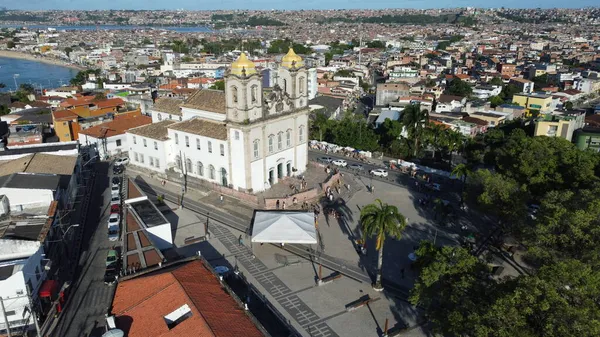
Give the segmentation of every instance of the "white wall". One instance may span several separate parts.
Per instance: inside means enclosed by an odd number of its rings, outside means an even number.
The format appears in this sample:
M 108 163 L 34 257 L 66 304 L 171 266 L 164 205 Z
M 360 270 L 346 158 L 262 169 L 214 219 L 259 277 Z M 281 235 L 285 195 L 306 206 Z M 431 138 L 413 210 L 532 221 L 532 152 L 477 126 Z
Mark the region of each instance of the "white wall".
M 126 133 L 130 163 L 129 165 L 133 165 L 158 172 L 163 172 L 166 170 L 168 161 L 167 158 L 167 141 L 161 141 L 128 133 Z M 144 146 L 144 139 L 146 142 L 146 146 Z
M 233 184 L 234 188 L 240 188 L 247 189 L 251 187 L 246 184 L 247 171 L 246 172 L 244 163 L 249 160 L 252 160 L 253 150 L 253 144 L 250 139 L 246 145 L 246 140 L 241 130 L 231 128 L 233 129 L 229 129 L 229 140 L 230 150 L 229 155 L 231 159 L 231 167 L 226 169 L 231 171 L 231 184 Z M 247 158 L 245 149 L 247 145 L 250 150 L 250 158 Z M 236 132 L 238 136 L 236 140 Z M 248 172 L 249 175 L 251 172 Z
M 33 255 L 19 263 L 22 265 L 22 269 L 5 280 L 0 281 L 0 297 L 2 297 L 6 312 L 15 311 L 15 315 L 7 315 L 7 319 L 11 322 L 19 321 L 23 319 L 23 312 L 25 307 L 29 307 L 29 302 L 27 298 L 26 284 L 29 279 L 32 287 L 31 292 L 33 302 L 37 304 L 38 298 L 38 293 L 40 285 L 46 278 L 46 272 L 41 265 L 43 250 L 41 244 L 39 248 Z M 4 329 L 5 325 L 4 320 L 0 318 L 0 330 Z M 12 327 L 17 325 L 14 323 L 10 323 Z M 34 322 L 30 320 L 31 325 Z M 36 266 L 38 274 L 36 274 Z
M 221 121 L 219 122 L 225 121 L 226 117 L 226 115 L 221 113 L 217 113 L 206 111 L 194 109 L 187 108 L 183 107 L 182 110 L 183 116 L 183 120 L 187 120 L 192 118 L 195 117 L 199 117 L 205 119 L 216 121 Z
M 85 145 L 96 144 L 100 158 L 103 159 L 109 156 L 118 155 L 124 152 L 127 152 L 127 138 L 124 134 L 108 137 L 105 139 L 96 138 L 85 134 L 80 134 L 80 142 Z M 120 145 L 118 145 L 118 141 L 120 141 Z
M 227 183 L 231 184 L 231 176 L 229 168 L 229 151 L 227 141 L 219 140 L 198 135 L 170 129 L 167 130 L 173 146 L 173 152 L 170 160 L 175 168 L 176 156 L 180 155 L 182 164 L 188 175 L 206 180 L 220 184 L 222 183 L 221 174 L 221 169 L 224 168 L 227 172 Z M 210 179 L 209 168 L 211 164 L 215 170 L 214 179 Z M 188 158 L 192 163 L 192 170 L 188 170 L 184 167 Z M 202 163 L 204 170 L 202 177 L 198 171 L 198 162 Z M 224 156 L 221 155 L 220 146 L 224 145 Z M 212 153 L 209 154 L 208 147 L 210 141 L 212 148 Z M 175 134 L 178 134 L 178 144 L 175 144 Z M 189 148 L 186 144 L 185 137 L 187 136 L 189 140 Z M 200 151 L 197 147 L 197 138 L 200 142 Z M 243 169 L 243 165 L 241 162 L 239 168 Z
M 164 112 L 159 112 L 151 110 L 150 109 L 150 113 L 152 118 L 152 123 L 156 123 L 162 121 L 167 120 L 182 121 L 182 116 L 169 114 Z
M 49 207 L 50 203 L 54 200 L 54 191 L 43 189 L 30 189 L 8 188 L 4 187 L 0 189 L 0 195 L 4 194 L 9 199 L 11 210 L 18 212 L 25 209 L 44 207 Z

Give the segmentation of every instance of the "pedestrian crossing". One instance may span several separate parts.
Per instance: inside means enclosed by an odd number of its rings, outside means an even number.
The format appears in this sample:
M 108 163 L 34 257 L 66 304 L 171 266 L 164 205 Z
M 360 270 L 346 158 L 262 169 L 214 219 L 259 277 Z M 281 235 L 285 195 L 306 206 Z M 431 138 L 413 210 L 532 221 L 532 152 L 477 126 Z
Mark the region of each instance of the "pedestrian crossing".
M 210 230 L 215 237 L 233 254 L 237 256 L 237 260 L 260 284 L 286 311 L 311 337 L 338 337 L 338 335 L 313 311 L 283 282 L 258 259 L 254 258 L 250 249 L 240 243 L 239 238 L 234 236 L 228 229 L 219 224 L 210 224 Z

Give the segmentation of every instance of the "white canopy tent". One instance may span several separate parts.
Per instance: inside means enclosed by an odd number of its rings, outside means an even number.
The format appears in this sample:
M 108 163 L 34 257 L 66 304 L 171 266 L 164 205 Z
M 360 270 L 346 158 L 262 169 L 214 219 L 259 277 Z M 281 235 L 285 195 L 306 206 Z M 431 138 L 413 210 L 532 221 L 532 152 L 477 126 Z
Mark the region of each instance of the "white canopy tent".
M 303 211 L 256 211 L 254 219 L 251 242 L 266 243 L 282 243 L 305 244 L 317 244 L 317 235 L 314 220 L 314 213 Z

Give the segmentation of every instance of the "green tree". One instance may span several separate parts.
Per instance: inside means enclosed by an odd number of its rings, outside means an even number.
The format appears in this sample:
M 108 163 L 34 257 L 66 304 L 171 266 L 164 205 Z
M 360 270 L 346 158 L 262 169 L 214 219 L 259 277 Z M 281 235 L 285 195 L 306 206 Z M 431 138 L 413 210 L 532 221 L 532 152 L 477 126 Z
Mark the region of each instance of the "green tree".
M 567 101 L 564 105 L 565 109 L 568 110 L 572 110 L 573 108 L 573 103 L 571 101 Z
M 463 204 L 464 198 L 464 194 L 466 185 L 466 181 L 467 177 L 471 174 L 471 170 L 470 169 L 466 164 L 462 163 L 461 163 L 456 166 L 452 169 L 451 175 L 460 179 L 462 183 L 462 189 L 460 199 L 460 203 Z
M 489 98 L 490 104 L 490 105 L 493 109 L 494 108 L 500 105 L 504 104 L 504 100 L 499 96 L 493 96 Z
M 402 121 L 403 125 L 406 127 L 409 139 L 411 139 L 414 143 L 413 154 L 416 158 L 419 148 L 419 142 L 425 128 L 429 123 L 429 114 L 427 110 L 421 110 L 419 103 L 414 105 L 410 105 L 405 108 L 403 112 Z
M 454 78 L 447 87 L 446 92 L 447 94 L 460 96 L 463 97 L 467 97 L 471 95 L 472 93 L 472 87 L 468 83 L 464 82 L 458 78 Z
M 70 47 L 66 47 L 64 50 L 64 51 L 67 56 L 71 56 L 70 55 L 73 51 L 74 50 Z
M 431 157 L 435 159 L 437 151 L 444 149 L 442 148 L 447 148 L 447 141 L 446 132 L 447 128 L 439 124 L 429 124 L 424 130 L 424 137 L 427 142 L 431 148 L 433 152 Z
M 500 97 L 506 100 L 512 100 L 513 95 L 520 92 L 519 88 L 516 86 L 512 84 L 507 84 L 509 85 L 504 86 L 501 92 Z
M 334 76 L 347 77 L 355 77 L 354 73 L 350 70 L 346 69 L 341 69 L 335 72 Z
M 215 81 L 210 87 L 210 89 L 217 90 L 225 91 L 225 85 L 224 80 L 217 80 L 219 81 Z
M 374 48 L 385 49 L 386 47 L 385 42 L 381 41 L 370 41 L 368 42 L 367 43 L 367 47 L 370 48 Z
M 11 41 L 8 41 L 6 44 L 8 49 L 12 49 L 15 48 L 16 45 L 15 42 Z
M 94 100 L 102 100 L 106 99 L 106 94 L 103 92 L 98 92 L 97 94 L 96 92 L 96 96 L 95 94 Z
M 35 89 L 34 89 L 33 85 L 32 85 L 28 83 L 23 83 L 19 85 L 19 90 L 24 92 L 30 94 L 34 93 Z
M 383 248 L 385 240 L 387 236 L 398 239 L 400 238 L 407 224 L 405 216 L 401 214 L 396 206 L 385 204 L 379 199 L 376 199 L 376 203 L 367 205 L 361 209 L 360 220 L 361 230 L 363 234 L 363 241 L 368 237 L 376 236 L 376 249 L 378 253 L 377 274 L 374 289 L 380 290 L 383 289 L 382 282 L 382 274 Z
M 383 120 L 385 121 L 378 127 L 377 131 L 379 135 L 380 139 L 380 143 L 384 149 L 388 149 L 395 140 L 398 140 L 402 131 L 403 126 L 401 122 L 394 120 L 388 119 Z
M 504 84 L 501 78 L 499 77 L 493 77 L 488 83 L 488 84 L 498 86 L 503 86 Z

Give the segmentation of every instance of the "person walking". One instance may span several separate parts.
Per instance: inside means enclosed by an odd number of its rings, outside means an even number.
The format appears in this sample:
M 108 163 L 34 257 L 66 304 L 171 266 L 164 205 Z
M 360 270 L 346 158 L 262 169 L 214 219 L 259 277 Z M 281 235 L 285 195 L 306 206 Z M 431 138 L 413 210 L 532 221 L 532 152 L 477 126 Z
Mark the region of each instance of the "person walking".
M 238 239 L 239 246 L 243 246 L 243 242 L 242 235 L 240 235 Z

